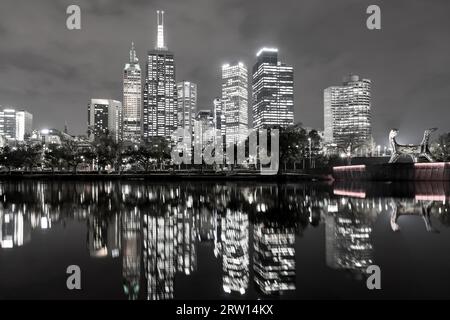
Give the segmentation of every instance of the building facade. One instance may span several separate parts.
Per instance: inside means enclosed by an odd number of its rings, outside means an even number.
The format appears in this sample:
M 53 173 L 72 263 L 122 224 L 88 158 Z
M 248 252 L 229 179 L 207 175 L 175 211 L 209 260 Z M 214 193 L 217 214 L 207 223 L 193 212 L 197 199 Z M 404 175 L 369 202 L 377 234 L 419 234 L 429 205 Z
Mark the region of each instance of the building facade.
M 248 74 L 247 67 L 242 63 L 240 62 L 235 65 L 226 64 L 222 66 L 222 106 L 225 112 L 226 132 L 226 144 L 237 144 L 246 140 L 248 128 Z
M 200 110 L 197 114 L 195 119 L 194 136 L 194 141 L 196 145 L 204 146 L 210 143 L 214 142 L 214 136 L 215 131 L 214 124 L 214 116 L 212 111 L 208 110 Z
M 129 61 L 125 66 L 123 76 L 123 130 L 122 135 L 124 141 L 139 142 L 141 138 L 142 98 L 142 89 L 141 70 L 133 42 L 132 44 Z
M 26 111 L 17 111 L 14 109 L 4 109 L 0 111 L 0 135 L 7 139 L 11 139 L 19 141 L 23 141 L 28 134 L 29 136 L 32 132 L 32 124 L 33 118 L 32 114 Z
M 356 75 L 351 75 L 343 81 L 342 86 L 333 86 L 324 90 L 324 138 L 326 144 L 331 144 L 347 152 L 353 152 L 360 151 L 361 153 L 369 151 L 372 139 L 371 118 L 371 80 L 367 79 L 363 79 Z
M 253 125 L 254 129 L 258 129 L 276 126 L 286 127 L 294 124 L 294 74 L 293 67 L 285 65 L 278 60 L 278 49 L 274 48 L 262 48 L 257 54 L 257 61 L 253 68 L 252 90 L 253 94 L 253 104 L 252 108 L 253 114 Z
M 177 84 L 177 88 L 178 118 L 178 127 L 184 129 L 186 134 L 187 132 L 191 138 L 194 130 L 194 123 L 196 114 L 197 106 L 197 84 L 187 81 L 182 81 Z
M 143 139 L 148 141 L 153 137 L 164 137 L 169 139 L 178 127 L 177 102 L 177 88 L 175 78 L 175 63 L 174 54 L 167 50 L 164 39 L 164 11 L 157 11 L 158 19 L 158 27 L 157 44 L 155 50 L 149 51 L 147 57 L 145 81 L 143 95 L 143 116 L 142 131 Z
M 225 137 L 226 133 L 226 121 L 225 114 L 222 101 L 220 98 L 216 98 L 213 100 L 214 124 L 215 133 L 216 137 Z
M 89 140 L 93 141 L 94 139 L 103 135 L 109 135 L 114 138 L 115 141 L 121 141 L 122 119 L 122 103 L 116 100 L 104 99 L 91 99 L 91 101 L 88 105 L 88 124 Z

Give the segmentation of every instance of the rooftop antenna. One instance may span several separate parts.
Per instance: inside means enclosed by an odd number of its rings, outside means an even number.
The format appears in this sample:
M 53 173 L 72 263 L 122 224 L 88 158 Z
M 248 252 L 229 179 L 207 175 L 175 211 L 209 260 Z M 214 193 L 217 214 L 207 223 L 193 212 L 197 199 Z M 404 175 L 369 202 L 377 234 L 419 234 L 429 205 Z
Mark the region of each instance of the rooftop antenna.
M 164 38 L 164 11 L 158 10 L 157 11 L 157 44 L 156 49 L 160 49 L 165 50 L 167 49 L 165 45 Z
M 130 63 L 138 63 L 138 59 L 136 55 L 136 52 L 134 42 L 132 42 L 132 44 L 130 52 Z

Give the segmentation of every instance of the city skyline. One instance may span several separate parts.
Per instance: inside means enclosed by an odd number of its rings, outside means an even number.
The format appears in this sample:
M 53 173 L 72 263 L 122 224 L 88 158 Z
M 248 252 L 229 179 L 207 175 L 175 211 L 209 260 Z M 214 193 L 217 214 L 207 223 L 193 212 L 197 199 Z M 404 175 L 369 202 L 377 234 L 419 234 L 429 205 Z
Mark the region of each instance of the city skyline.
M 82 31 L 72 32 L 64 28 L 66 5 L 40 0 L 31 5 L 17 0 L 14 8 L 8 7 L 14 2 L 6 0 L 1 3 L 2 12 L 13 12 L 17 21 L 38 21 L 45 18 L 48 23 L 29 28 L 20 28 L 21 33 L 17 34 L 14 21 L 6 15 L 0 25 L 0 34 L 8 45 L 0 49 L 1 72 L 0 104 L 26 110 L 36 115 L 36 128 L 61 127 L 67 119 L 70 132 L 85 135 L 85 104 L 92 97 L 106 97 L 121 100 L 120 77 L 124 56 L 129 49 L 129 39 L 137 43 L 139 60 L 144 61 L 144 52 L 156 42 L 156 31 L 153 13 L 158 7 L 170 13 L 168 45 L 177 55 L 177 80 L 188 79 L 199 84 L 199 106 L 202 110 L 209 105 L 212 98 L 219 95 L 220 65 L 229 60 L 240 59 L 248 65 L 254 64 L 254 51 L 263 46 L 277 46 L 284 60 L 295 67 L 296 73 L 295 94 L 296 98 L 295 119 L 307 126 L 321 129 L 323 116 L 321 91 L 334 83 L 344 75 L 351 72 L 363 75 L 373 81 L 373 125 L 375 142 L 386 144 L 388 131 L 392 127 L 401 128 L 405 142 L 417 141 L 417 130 L 437 125 L 442 131 L 450 130 L 444 121 L 449 100 L 448 93 L 449 74 L 441 67 L 448 64 L 448 46 L 444 40 L 448 22 L 444 15 L 449 4 L 440 1 L 426 6 L 423 1 L 401 1 L 395 8 L 390 4 L 382 4 L 383 25 L 381 31 L 370 31 L 365 28 L 366 9 L 369 2 L 342 1 L 338 4 L 307 3 L 300 1 L 285 1 L 277 6 L 279 14 L 274 13 L 274 5 L 263 1 L 257 6 L 245 3 L 232 2 L 229 7 L 219 1 L 209 6 L 191 6 L 175 1 L 169 5 L 157 2 L 150 5 L 139 2 L 133 3 L 91 4 L 80 0 L 83 17 Z M 115 28 L 118 19 L 134 22 L 124 26 L 109 35 L 105 28 Z M 271 12 L 273 19 L 270 29 L 262 24 L 266 15 L 261 12 Z M 100 43 L 86 53 L 80 50 L 94 40 Z M 107 59 L 99 53 L 110 47 Z M 208 55 L 195 58 L 208 47 Z M 236 23 L 225 28 L 227 18 Z M 321 25 L 322 19 L 326 19 L 327 24 Z M 295 12 L 295 19 L 288 11 Z M 179 18 L 182 11 L 185 18 Z M 439 112 L 445 116 L 436 117 Z

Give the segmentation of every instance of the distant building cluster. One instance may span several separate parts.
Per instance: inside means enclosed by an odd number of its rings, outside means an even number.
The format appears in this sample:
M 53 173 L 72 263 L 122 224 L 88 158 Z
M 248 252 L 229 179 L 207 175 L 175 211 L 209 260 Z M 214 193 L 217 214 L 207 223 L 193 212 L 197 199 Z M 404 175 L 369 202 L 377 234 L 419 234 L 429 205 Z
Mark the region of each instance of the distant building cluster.
M 92 99 L 88 109 L 88 126 L 91 139 L 106 133 L 112 134 L 118 140 L 134 143 L 149 142 L 155 137 L 163 137 L 169 140 L 177 129 L 184 129 L 192 142 L 207 141 L 219 137 L 229 144 L 238 144 L 246 139 L 249 128 L 249 122 L 253 120 L 253 128 L 258 129 L 273 126 L 285 127 L 294 124 L 294 84 L 293 67 L 280 62 L 278 58 L 278 50 L 273 48 L 262 48 L 257 55 L 257 61 L 253 69 L 251 105 L 252 114 L 249 115 L 249 78 L 247 66 L 242 62 L 222 65 L 222 75 L 221 96 L 213 100 L 213 106 L 199 109 L 198 102 L 198 85 L 190 80 L 176 81 L 176 61 L 174 53 L 169 50 L 165 42 L 164 25 L 164 11 L 157 11 L 157 44 L 153 50 L 148 51 L 142 72 L 133 42 L 130 52 L 130 59 L 125 65 L 123 76 L 123 105 L 110 99 Z M 116 111 L 116 106 L 121 109 Z
M 177 129 L 184 129 L 185 134 L 193 144 L 220 140 L 228 145 L 242 143 L 246 139 L 251 126 L 256 130 L 273 127 L 285 128 L 294 125 L 294 68 L 280 60 L 278 48 L 264 47 L 258 51 L 250 76 L 247 66 L 243 62 L 227 63 L 222 65 L 220 95 L 212 101 L 212 105 L 199 107 L 198 103 L 199 89 L 196 83 L 190 80 L 176 81 L 176 55 L 168 49 L 165 39 L 164 26 L 164 11 L 157 11 L 157 42 L 155 48 L 147 52 L 142 69 L 137 55 L 134 42 L 132 42 L 128 59 L 123 70 L 123 90 L 122 101 L 106 98 L 101 99 L 93 98 L 88 102 L 87 133 L 89 142 L 103 135 L 108 135 L 119 141 L 135 144 L 151 142 L 153 138 L 163 138 L 170 140 Z M 374 149 L 371 118 L 371 80 L 362 78 L 357 75 L 349 75 L 341 85 L 325 88 L 323 96 L 324 124 L 323 139 L 321 146 L 327 154 L 352 154 L 369 155 Z M 27 111 L 5 108 L 0 110 L 0 145 L 23 140 L 33 133 L 33 116 Z

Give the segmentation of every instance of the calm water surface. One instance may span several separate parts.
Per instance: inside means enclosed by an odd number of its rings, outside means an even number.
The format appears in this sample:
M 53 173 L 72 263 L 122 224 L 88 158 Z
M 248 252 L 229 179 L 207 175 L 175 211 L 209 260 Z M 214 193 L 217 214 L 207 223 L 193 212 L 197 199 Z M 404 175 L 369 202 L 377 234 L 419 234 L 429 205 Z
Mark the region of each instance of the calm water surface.
M 0 185 L 0 298 L 127 299 L 215 299 L 414 298 L 450 298 L 450 221 L 448 185 L 439 183 L 365 184 L 280 184 L 241 182 L 218 183 L 198 182 L 167 183 L 129 182 L 96 182 L 2 181 Z M 77 264 L 82 270 L 82 291 L 69 291 L 66 287 L 66 267 Z M 373 264 L 380 266 L 382 275 L 381 290 L 369 291 L 366 286 L 366 267 Z

